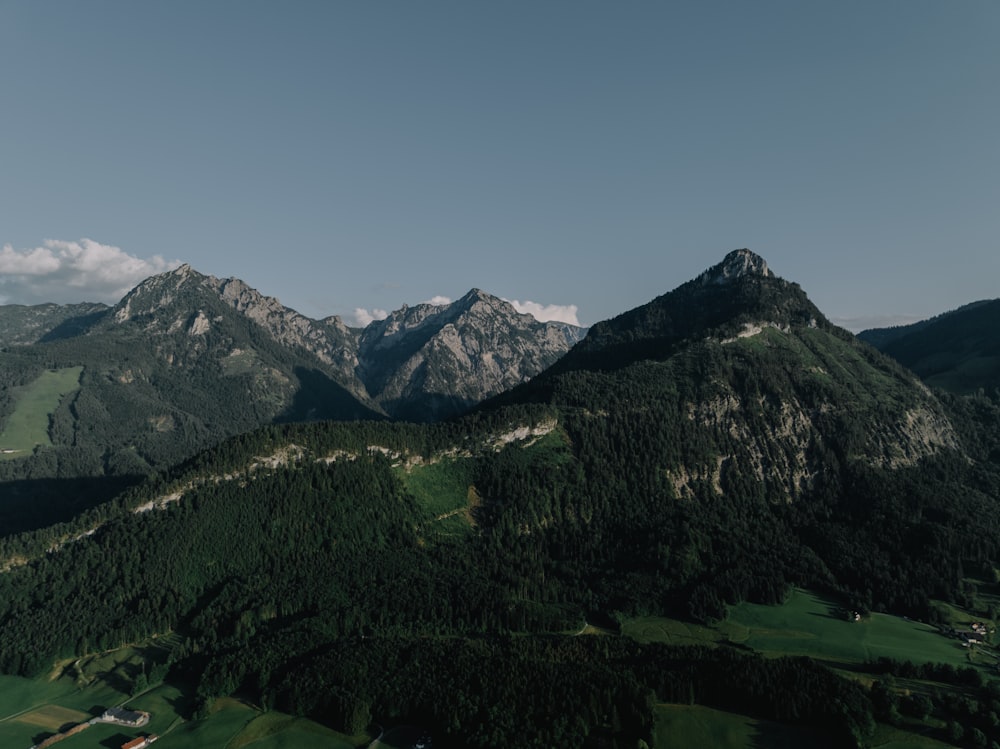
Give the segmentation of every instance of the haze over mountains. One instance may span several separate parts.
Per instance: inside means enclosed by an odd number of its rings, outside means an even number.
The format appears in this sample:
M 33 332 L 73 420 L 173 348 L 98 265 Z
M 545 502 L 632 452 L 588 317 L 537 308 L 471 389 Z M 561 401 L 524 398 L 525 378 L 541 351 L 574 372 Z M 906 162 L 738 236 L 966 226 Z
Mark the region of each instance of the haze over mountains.
M 841 745 L 860 746 L 871 736 L 874 698 L 867 689 L 810 663 L 775 663 L 735 648 L 675 650 L 624 643 L 617 637 L 557 638 L 597 618 L 611 629 L 630 617 L 657 615 L 713 623 L 740 601 L 780 604 L 794 584 L 825 592 L 850 607 L 932 618 L 940 602 L 979 607 L 976 580 L 1000 567 L 1000 399 L 934 392 L 908 368 L 828 321 L 797 284 L 776 276 L 759 255 L 739 249 L 689 282 L 588 331 L 536 322 L 477 289 L 448 307 L 407 307 L 359 332 L 334 319 L 311 321 L 235 281 L 202 276 L 188 267 L 147 280 L 111 309 L 0 308 L 6 345 L 4 377 L 23 388 L 48 369 L 81 367 L 80 386 L 51 413 L 52 446 L 0 463 L 6 482 L 28 502 L 46 488 L 38 478 L 149 474 L 110 501 L 68 506 L 52 491 L 47 501 L 63 524 L 36 522 L 0 541 L 0 669 L 31 675 L 51 669 L 52 663 L 171 630 L 182 640 L 163 667 L 170 677 L 189 685 L 206 716 L 214 699 L 231 694 L 297 714 L 320 715 L 349 732 L 375 721 L 419 719 L 444 746 L 510 746 L 527 732 L 537 746 L 635 746 L 651 740 L 653 704 L 688 700 L 826 728 Z M 18 390 L 7 387 L 2 414 L 18 408 Z M 402 423 L 388 417 L 408 413 L 432 423 Z

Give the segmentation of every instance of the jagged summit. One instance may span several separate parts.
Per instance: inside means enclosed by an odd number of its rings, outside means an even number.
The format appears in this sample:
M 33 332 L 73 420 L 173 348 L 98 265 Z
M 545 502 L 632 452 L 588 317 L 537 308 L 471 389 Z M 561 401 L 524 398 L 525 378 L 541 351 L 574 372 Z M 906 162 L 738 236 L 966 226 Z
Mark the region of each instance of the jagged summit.
M 663 359 L 687 343 L 708 338 L 722 340 L 741 335 L 748 329 L 776 328 L 781 329 L 803 326 L 829 325 L 821 313 L 808 299 L 800 287 L 777 276 L 770 270 L 763 258 L 747 249 L 739 249 L 728 253 L 723 260 L 693 279 L 641 306 L 593 326 L 584 340 L 557 365 L 564 369 L 592 366 L 620 367 L 638 359 Z
M 760 256 L 746 248 L 732 251 L 726 255 L 722 262 L 702 273 L 697 280 L 704 285 L 714 284 L 721 285 L 731 283 L 740 278 L 747 276 L 756 276 L 768 278 L 774 275 L 769 269 L 765 260 Z

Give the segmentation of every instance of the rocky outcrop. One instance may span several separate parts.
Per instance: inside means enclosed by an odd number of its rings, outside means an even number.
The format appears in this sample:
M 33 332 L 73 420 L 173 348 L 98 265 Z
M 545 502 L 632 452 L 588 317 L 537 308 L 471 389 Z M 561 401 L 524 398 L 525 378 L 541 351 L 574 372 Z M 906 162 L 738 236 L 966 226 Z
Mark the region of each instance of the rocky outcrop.
M 457 412 L 526 381 L 552 364 L 582 336 L 583 330 L 560 323 L 538 322 L 533 316 L 518 313 L 511 304 L 476 288 L 457 301 L 444 307 L 426 304 L 403 308 L 368 326 L 360 337 L 358 374 L 373 399 L 394 415 L 417 420 L 431 420 Z
M 721 263 L 703 272 L 696 280 L 703 285 L 713 284 L 718 285 L 729 284 L 740 278 L 747 276 L 757 276 L 765 278 L 774 277 L 764 259 L 748 249 L 739 249 L 728 253 Z

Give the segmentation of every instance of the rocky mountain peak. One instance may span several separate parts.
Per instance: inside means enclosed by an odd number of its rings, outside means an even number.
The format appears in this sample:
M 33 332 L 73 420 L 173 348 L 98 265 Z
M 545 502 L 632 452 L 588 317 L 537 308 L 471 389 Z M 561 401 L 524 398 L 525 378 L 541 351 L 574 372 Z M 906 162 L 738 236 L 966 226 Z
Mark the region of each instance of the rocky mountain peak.
M 727 254 L 722 262 L 702 273 L 699 279 L 704 286 L 712 284 L 721 285 L 732 283 L 738 279 L 746 276 L 773 277 L 773 273 L 769 269 L 765 260 L 760 256 L 748 249 L 738 249 Z
M 147 278 L 128 293 L 114 308 L 114 320 L 120 324 L 133 319 L 139 315 L 150 314 L 168 307 L 175 301 L 179 292 L 191 283 L 202 283 L 206 277 L 192 269 L 190 265 L 185 263 L 173 270 Z
M 477 288 L 474 288 L 450 306 L 456 317 L 462 314 L 478 310 L 506 316 L 520 315 L 510 303 Z

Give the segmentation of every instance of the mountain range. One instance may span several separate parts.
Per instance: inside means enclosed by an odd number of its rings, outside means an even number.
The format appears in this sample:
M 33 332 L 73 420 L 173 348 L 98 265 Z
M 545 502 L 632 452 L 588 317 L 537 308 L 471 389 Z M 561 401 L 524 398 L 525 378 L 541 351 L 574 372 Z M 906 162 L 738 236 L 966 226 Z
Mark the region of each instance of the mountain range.
M 358 331 L 336 320 L 310 321 L 234 281 L 202 276 L 188 267 L 148 280 L 112 308 L 2 310 L 7 379 L 26 389 L 44 372 L 82 366 L 79 389 L 61 397 L 50 413 L 52 444 L 0 463 L 8 472 L 25 471 L 6 486 L 36 497 L 38 475 L 80 479 L 79 467 L 111 473 L 131 458 L 133 480 L 112 498 L 63 508 L 59 523 L 36 522 L 0 539 L 0 670 L 31 676 L 170 631 L 177 643 L 142 667 L 188 690 L 195 718 L 209 718 L 215 700 L 231 695 L 292 714 L 320 717 L 351 734 L 373 722 L 419 722 L 444 746 L 641 746 L 653 742 L 653 714 L 659 702 L 693 703 L 821 728 L 836 746 L 863 746 L 890 715 L 875 690 L 804 659 L 765 659 L 734 642 L 695 648 L 636 644 L 616 635 L 619 624 L 645 617 L 670 617 L 693 626 L 718 622 L 739 602 L 781 604 L 795 585 L 824 593 L 852 612 L 888 611 L 937 622 L 955 605 L 989 619 L 1000 560 L 1000 397 L 934 391 L 904 364 L 829 322 L 798 285 L 775 275 L 759 255 L 739 249 L 689 282 L 586 332 L 532 321 L 476 289 L 449 307 L 415 306 Z M 990 696 L 980 693 L 961 719 L 991 740 Z M 19 412 L 25 390 L 7 389 L 5 415 Z M 605 635 L 574 638 L 595 621 Z M 941 700 L 939 724 L 958 715 Z
M 69 493 L 61 483 L 42 484 L 41 479 L 141 476 L 181 460 L 226 437 L 269 423 L 315 419 L 401 419 L 421 421 L 451 417 L 545 369 L 584 335 L 585 329 L 520 314 L 507 302 L 475 289 L 451 304 L 405 307 L 361 329 L 347 327 L 338 317 L 311 320 L 235 279 L 217 279 L 183 265 L 174 271 L 146 279 L 115 305 L 0 306 L 0 346 L 4 351 L 4 365 L 0 370 L 0 447 L 23 459 L 0 461 L 0 480 L 36 482 L 12 484 L 11 492 L 52 520 L 66 517 L 54 506 L 69 494 L 74 497 L 71 511 L 110 497 L 97 486 Z M 18 393 L 35 388 L 48 371 L 77 372 L 78 385 L 45 415 L 30 444 L 5 426 L 18 421 Z M 0 509 L 0 528 L 29 528 L 21 503 L 9 503 Z M 122 486 L 121 481 L 108 484 L 111 494 Z

